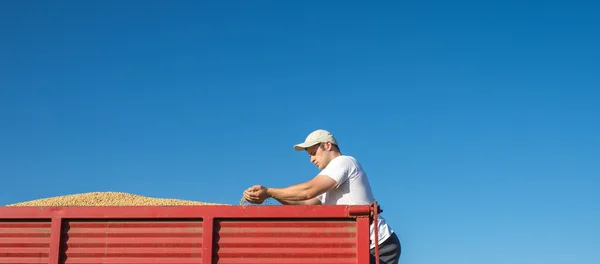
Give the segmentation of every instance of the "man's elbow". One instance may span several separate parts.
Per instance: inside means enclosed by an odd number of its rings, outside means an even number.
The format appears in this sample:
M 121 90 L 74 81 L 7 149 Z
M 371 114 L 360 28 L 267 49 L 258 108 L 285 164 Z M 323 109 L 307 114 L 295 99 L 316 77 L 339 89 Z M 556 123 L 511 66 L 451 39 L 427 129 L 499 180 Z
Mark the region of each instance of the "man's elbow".
M 313 181 L 307 183 L 304 187 L 304 189 L 301 194 L 304 200 L 309 200 L 315 198 L 321 194 L 326 192 L 330 190 L 336 186 L 337 182 L 330 178 L 322 175 L 318 175 Z
M 302 194 L 303 199 L 305 200 L 309 200 L 317 197 L 320 193 L 315 189 L 311 188 L 312 189 L 305 190 Z
M 307 190 L 308 191 L 304 191 L 300 193 L 300 197 L 298 197 L 302 200 L 308 200 L 313 198 L 315 197 L 313 197 L 311 192 Z

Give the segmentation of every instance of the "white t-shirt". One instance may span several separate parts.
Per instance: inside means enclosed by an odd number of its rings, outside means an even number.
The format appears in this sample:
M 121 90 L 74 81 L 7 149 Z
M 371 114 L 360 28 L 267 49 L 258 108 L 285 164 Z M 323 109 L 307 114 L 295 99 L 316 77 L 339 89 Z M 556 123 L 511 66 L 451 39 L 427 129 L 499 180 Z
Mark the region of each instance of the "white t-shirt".
M 323 205 L 370 205 L 375 199 L 368 181 L 367 175 L 358 161 L 354 157 L 341 155 L 335 158 L 319 174 L 328 176 L 337 182 L 336 186 L 328 192 L 322 194 L 317 197 Z M 378 232 L 379 244 L 389 238 L 393 231 L 388 225 L 383 217 L 378 215 Z M 375 248 L 374 239 L 374 224 L 371 224 L 370 231 L 371 248 Z

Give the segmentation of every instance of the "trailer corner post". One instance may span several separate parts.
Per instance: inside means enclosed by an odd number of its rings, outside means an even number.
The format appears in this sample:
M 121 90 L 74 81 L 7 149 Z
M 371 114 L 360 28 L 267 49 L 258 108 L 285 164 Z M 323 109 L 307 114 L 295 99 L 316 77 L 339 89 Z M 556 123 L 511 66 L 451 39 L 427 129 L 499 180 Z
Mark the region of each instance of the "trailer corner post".
M 378 204 L 376 200 L 373 203 L 373 213 L 374 231 L 375 251 L 376 264 L 380 264 L 379 253 L 379 236 L 378 231 L 379 233 L 378 226 L 378 217 L 379 209 L 380 209 Z
M 202 264 L 213 264 L 213 249 L 214 239 L 213 241 L 214 235 L 214 216 L 209 216 L 204 218 L 203 219 L 203 230 L 202 234 L 203 240 L 202 244 L 203 248 L 202 257 Z
M 61 252 L 60 247 L 61 247 L 62 227 L 62 220 L 63 220 L 61 216 L 53 216 L 51 220 L 50 242 L 49 249 L 49 253 L 48 264 L 60 264 L 60 256 Z
M 357 264 L 370 264 L 370 218 L 363 216 L 356 218 L 358 228 L 357 233 Z

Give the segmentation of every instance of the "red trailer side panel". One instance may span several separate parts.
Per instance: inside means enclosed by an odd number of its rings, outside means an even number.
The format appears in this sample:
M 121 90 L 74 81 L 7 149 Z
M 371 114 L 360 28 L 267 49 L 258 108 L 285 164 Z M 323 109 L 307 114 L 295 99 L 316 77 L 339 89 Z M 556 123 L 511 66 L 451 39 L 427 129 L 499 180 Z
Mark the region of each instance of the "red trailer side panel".
M 216 252 L 215 259 L 221 264 L 259 263 L 298 264 L 332 263 L 345 264 L 356 263 L 357 226 L 355 221 L 330 221 L 325 219 L 312 221 L 302 220 L 267 220 L 251 221 L 237 220 L 219 221 L 215 223 L 216 230 L 215 234 Z
M 51 225 L 50 221 L 4 221 L 0 220 L 0 264 L 36 264 L 40 263 L 47 264 L 49 260 L 50 248 L 50 239 Z
M 214 264 L 246 264 L 255 263 L 278 264 L 357 264 L 368 264 L 369 255 L 369 223 L 374 208 L 368 206 L 205 206 L 161 207 L 143 206 L 139 207 L 44 207 L 14 208 L 0 207 L 0 264 L 148 264 L 155 263 L 178 264 L 207 263 Z
M 103 220 L 84 221 L 71 220 L 63 222 L 63 232 L 61 243 L 63 254 L 60 258 L 60 263 L 73 264 L 112 263 L 116 264 L 167 263 L 179 264 L 190 263 L 202 263 L 202 242 L 203 226 L 201 221 L 145 220 Z

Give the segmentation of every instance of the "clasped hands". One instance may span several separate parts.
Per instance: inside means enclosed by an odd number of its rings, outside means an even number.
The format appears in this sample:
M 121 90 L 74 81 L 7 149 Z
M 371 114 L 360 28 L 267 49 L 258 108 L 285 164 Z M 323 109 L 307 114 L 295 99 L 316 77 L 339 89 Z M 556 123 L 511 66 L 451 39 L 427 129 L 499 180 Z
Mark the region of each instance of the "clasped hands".
M 268 197 L 269 199 L 269 195 L 267 192 L 267 187 L 260 185 L 255 185 L 245 190 L 243 198 L 247 201 L 253 204 L 260 204 L 264 202 Z

